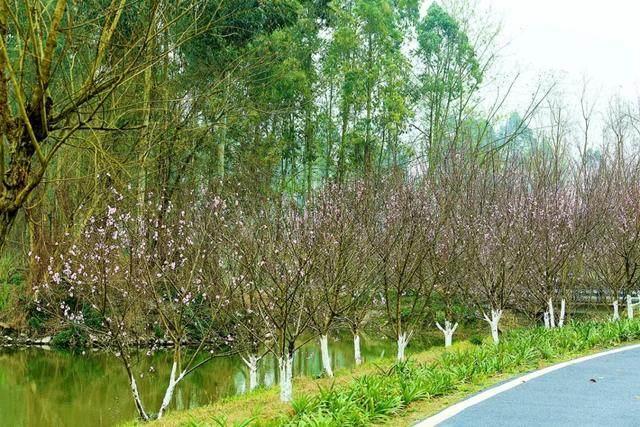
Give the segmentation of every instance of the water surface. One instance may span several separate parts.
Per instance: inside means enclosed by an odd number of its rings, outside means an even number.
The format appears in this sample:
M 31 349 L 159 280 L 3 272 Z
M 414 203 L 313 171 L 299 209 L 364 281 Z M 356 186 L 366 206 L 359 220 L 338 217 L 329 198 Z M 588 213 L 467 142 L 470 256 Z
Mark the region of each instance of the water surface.
M 0 427 L 60 427 L 113 426 L 136 416 L 126 375 L 119 359 L 110 354 L 98 352 L 87 352 L 83 355 L 32 348 L 22 349 L 0 348 Z M 177 388 L 171 409 L 186 409 L 208 404 L 223 397 L 244 393 L 248 386 L 248 372 L 240 358 L 235 356 L 215 359 L 191 374 Z M 170 354 L 158 353 L 150 357 L 141 355 L 139 361 L 143 374 L 138 383 L 143 400 L 149 411 L 158 410 L 170 372 Z M 296 355 L 294 362 L 295 375 L 316 376 L 322 372 L 319 349 L 316 343 L 310 343 L 302 348 Z M 353 366 L 353 348 L 349 338 L 330 342 L 330 350 L 334 368 L 347 368 Z M 363 360 L 368 361 L 395 353 L 395 344 L 389 341 L 375 342 L 363 339 L 362 346 Z M 259 376 L 261 384 L 272 387 L 277 381 L 277 365 L 273 357 L 267 357 L 260 364 Z

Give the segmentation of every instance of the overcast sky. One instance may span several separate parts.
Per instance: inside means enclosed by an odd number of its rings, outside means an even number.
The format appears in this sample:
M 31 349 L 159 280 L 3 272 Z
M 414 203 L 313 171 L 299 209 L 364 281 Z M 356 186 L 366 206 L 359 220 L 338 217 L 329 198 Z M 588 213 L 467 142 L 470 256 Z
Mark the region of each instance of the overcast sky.
M 488 12 L 492 20 L 501 24 L 500 45 L 505 47 L 500 51 L 500 60 L 493 74 L 498 73 L 497 87 L 490 83 L 484 90 L 489 92 L 487 99 L 491 99 L 491 94 L 502 92 L 506 83 L 517 72 L 521 73 L 518 82 L 505 105 L 503 113 L 510 110 L 521 111 L 530 103 L 532 90 L 544 76 L 553 75 L 557 81 L 563 105 L 567 107 L 571 118 L 570 126 L 577 131 L 581 128 L 579 110 L 583 81 L 587 80 L 587 102 L 595 104 L 591 144 L 597 145 L 604 125 L 604 114 L 613 95 L 619 95 L 629 101 L 640 102 L 640 0 L 468 0 L 477 3 L 481 12 Z M 423 0 L 422 8 L 423 14 L 434 0 Z
M 583 74 L 587 76 L 593 84 L 608 94 L 619 89 L 636 94 L 640 85 L 640 1 L 634 0 L 484 0 L 502 20 L 504 41 L 509 42 L 505 52 L 509 58 L 529 72 L 554 71 L 564 72 L 568 81 L 581 82 Z
M 527 103 L 529 90 L 523 82 L 527 82 L 532 86 L 539 80 L 541 75 L 550 73 L 562 77 L 562 91 L 577 104 L 584 77 L 588 80 L 591 98 L 598 98 L 598 110 L 603 111 L 612 95 L 618 93 L 629 99 L 637 99 L 640 92 L 640 0 L 478 0 L 482 10 L 491 10 L 492 19 L 502 24 L 501 42 L 505 47 L 501 52 L 501 66 L 506 75 L 518 71 L 522 73 L 520 87 L 512 97 L 510 104 L 515 108 Z M 423 11 L 433 0 L 423 0 Z

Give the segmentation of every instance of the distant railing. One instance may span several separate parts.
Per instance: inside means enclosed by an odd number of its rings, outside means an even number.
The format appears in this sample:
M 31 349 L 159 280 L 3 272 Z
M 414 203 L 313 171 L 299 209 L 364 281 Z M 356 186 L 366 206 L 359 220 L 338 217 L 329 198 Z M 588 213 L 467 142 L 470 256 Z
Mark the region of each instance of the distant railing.
M 585 303 L 606 304 L 610 304 L 613 299 L 613 292 L 604 290 L 590 290 L 582 289 L 573 291 L 573 301 L 578 302 Z M 640 296 L 638 292 L 632 292 L 630 295 L 632 304 L 640 304 Z M 617 295 L 620 302 L 626 302 L 627 293 L 621 292 Z

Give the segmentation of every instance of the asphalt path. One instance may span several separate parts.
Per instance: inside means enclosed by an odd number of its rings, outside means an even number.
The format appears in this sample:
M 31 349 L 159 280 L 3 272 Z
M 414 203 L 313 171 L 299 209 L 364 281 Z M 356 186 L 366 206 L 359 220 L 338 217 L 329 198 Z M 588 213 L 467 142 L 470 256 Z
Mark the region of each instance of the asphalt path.
M 582 361 L 574 362 L 546 373 L 540 372 L 540 376 L 530 379 L 526 375 L 493 387 L 460 403 L 452 416 L 445 415 L 447 411 L 416 425 L 422 427 L 436 425 L 441 427 L 568 426 L 590 427 L 594 426 L 629 426 L 640 427 L 640 346 L 633 346 L 623 350 Z

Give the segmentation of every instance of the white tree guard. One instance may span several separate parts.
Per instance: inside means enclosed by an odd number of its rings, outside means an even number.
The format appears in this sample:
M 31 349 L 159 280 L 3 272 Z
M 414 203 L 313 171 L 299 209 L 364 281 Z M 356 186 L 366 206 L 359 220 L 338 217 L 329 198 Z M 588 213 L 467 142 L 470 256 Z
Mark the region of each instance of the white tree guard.
M 545 311 L 543 315 L 544 321 L 544 325 L 546 329 L 550 329 L 550 321 L 549 312 L 547 311 Z
M 354 347 L 354 352 L 355 362 L 356 366 L 357 366 L 361 365 L 362 361 L 361 348 L 360 340 L 360 336 L 359 334 L 355 334 L 353 339 Z
M 411 333 L 404 332 L 404 333 L 399 334 L 397 344 L 398 348 L 397 349 L 397 360 L 400 361 L 404 361 L 405 359 L 405 351 L 411 337 Z
M 561 301 L 560 315 L 558 325 L 558 327 L 562 328 L 564 325 L 566 313 L 566 300 L 563 298 Z
M 443 328 L 437 321 L 436 324 L 437 328 L 444 334 L 445 342 L 445 348 L 452 346 L 452 341 L 453 335 L 458 326 L 458 323 L 452 324 L 452 322 L 448 320 L 443 321 L 445 325 Z
M 321 335 L 320 338 L 321 351 L 321 355 L 322 363 L 324 371 L 328 377 L 333 378 L 333 373 L 331 365 L 331 360 L 329 352 L 328 339 L 328 335 Z
M 555 323 L 555 316 L 553 303 L 553 299 L 549 298 L 548 302 L 549 312 L 549 324 L 550 328 L 555 328 L 556 324 Z
M 292 382 L 293 374 L 292 370 L 293 366 L 293 355 L 287 355 L 287 356 L 279 358 L 280 386 L 280 399 L 282 403 L 289 403 L 292 399 Z
M 173 397 L 174 392 L 177 385 L 184 377 L 186 375 L 186 371 L 181 372 L 176 378 L 177 370 L 177 362 L 174 360 L 170 376 L 169 384 L 166 389 L 162 404 L 158 413 L 158 419 L 161 419 L 169 405 Z
M 253 391 L 257 388 L 259 384 L 258 377 L 258 363 L 261 358 L 254 354 L 250 354 L 247 358 L 241 358 L 247 367 L 249 371 L 249 391 Z
M 499 322 L 502 316 L 503 312 L 500 308 L 496 310 L 492 309 L 490 318 L 485 312 L 484 315 L 484 320 L 488 322 L 491 328 L 491 332 L 494 343 L 499 344 Z
M 149 418 L 145 410 L 138 390 L 137 383 L 132 373 L 130 379 L 130 384 L 136 407 L 143 421 L 148 421 Z

